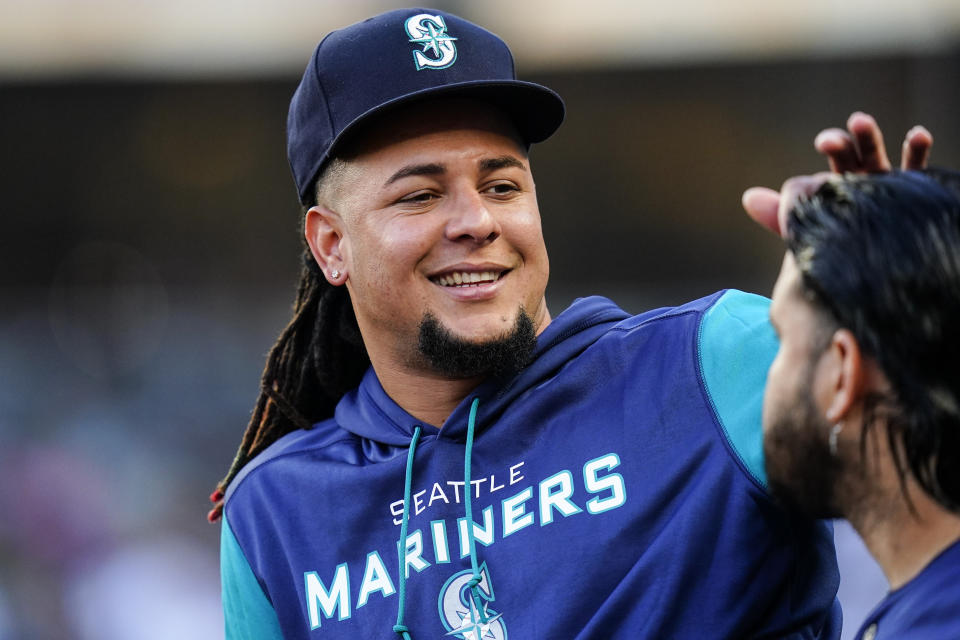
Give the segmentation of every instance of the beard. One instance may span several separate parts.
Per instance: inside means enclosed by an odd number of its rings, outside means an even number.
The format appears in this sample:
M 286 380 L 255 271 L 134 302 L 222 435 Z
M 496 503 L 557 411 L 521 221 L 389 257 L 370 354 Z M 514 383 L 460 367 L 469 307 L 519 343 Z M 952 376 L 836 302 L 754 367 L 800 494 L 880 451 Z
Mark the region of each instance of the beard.
M 829 433 L 832 425 L 821 416 L 811 396 L 813 366 L 810 368 L 808 379 L 792 396 L 772 406 L 765 430 L 763 446 L 769 489 L 774 498 L 785 506 L 812 518 L 831 518 L 844 517 L 839 502 L 840 484 L 845 466 L 841 458 L 831 454 L 829 447 Z
M 498 337 L 481 342 L 472 341 L 452 334 L 435 316 L 428 312 L 424 316 L 419 326 L 418 352 L 434 371 L 446 377 L 460 379 L 485 376 L 504 377 L 515 374 L 531 361 L 536 342 L 536 330 L 532 320 L 522 307 L 518 312 L 514 327 Z

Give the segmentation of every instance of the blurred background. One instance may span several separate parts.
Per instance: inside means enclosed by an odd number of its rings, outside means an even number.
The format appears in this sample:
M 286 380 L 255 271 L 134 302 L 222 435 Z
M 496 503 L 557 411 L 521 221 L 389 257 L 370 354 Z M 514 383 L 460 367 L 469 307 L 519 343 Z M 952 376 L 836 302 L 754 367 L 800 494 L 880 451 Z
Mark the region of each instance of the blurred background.
M 217 552 L 219 527 L 206 523 L 207 496 L 229 465 L 256 395 L 265 354 L 288 318 L 298 269 L 298 205 L 284 155 L 286 106 L 315 44 L 325 33 L 400 3 L 348 0 L 0 0 L 0 514 L 0 639 L 221 639 Z M 842 126 L 851 110 L 864 109 L 878 117 L 894 156 L 908 127 L 921 122 L 935 133 L 934 164 L 960 166 L 960 4 L 954 0 L 769 2 L 765 0 L 487 2 L 432 2 L 503 35 L 516 54 L 520 76 L 553 87 L 568 101 L 568 120 L 557 134 L 532 152 L 552 270 L 548 301 L 555 314 L 578 295 L 605 293 L 631 311 L 682 302 L 727 286 L 768 294 L 779 266 L 781 244 L 745 219 L 738 203 L 748 185 L 778 186 L 787 176 L 824 168 L 811 143 L 825 126 Z M 843 574 L 842 594 L 849 637 L 886 588 L 882 574 L 866 558 L 856 538 L 842 524 L 837 527 Z

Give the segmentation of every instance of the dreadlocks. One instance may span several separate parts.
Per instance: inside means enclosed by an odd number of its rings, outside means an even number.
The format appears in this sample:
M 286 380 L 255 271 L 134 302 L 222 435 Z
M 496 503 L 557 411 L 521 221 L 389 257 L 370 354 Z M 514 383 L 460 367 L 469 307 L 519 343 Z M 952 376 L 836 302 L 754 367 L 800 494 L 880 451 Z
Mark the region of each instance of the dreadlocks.
M 370 362 L 364 346 L 346 287 L 336 287 L 328 283 L 304 240 L 301 273 L 293 309 L 293 317 L 270 350 L 261 379 L 259 395 L 237 453 L 226 476 L 219 483 L 210 498 L 214 505 L 207 518 L 214 523 L 222 516 L 225 490 L 229 484 L 246 463 L 280 437 L 296 429 L 309 429 L 316 422 L 332 416 L 337 403 L 346 392 L 358 385 Z M 323 193 L 330 171 L 325 171 L 319 181 L 321 186 L 310 191 Z M 312 204 L 303 206 L 301 222 Z

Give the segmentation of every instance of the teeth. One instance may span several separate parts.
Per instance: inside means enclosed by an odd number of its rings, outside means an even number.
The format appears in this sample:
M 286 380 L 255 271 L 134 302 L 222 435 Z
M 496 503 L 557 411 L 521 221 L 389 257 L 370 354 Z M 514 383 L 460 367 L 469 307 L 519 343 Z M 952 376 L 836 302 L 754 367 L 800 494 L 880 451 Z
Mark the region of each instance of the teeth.
M 487 283 L 496 281 L 499 276 L 497 272 L 491 271 L 483 272 L 454 272 L 435 279 L 435 282 L 443 286 L 476 286 L 480 283 Z

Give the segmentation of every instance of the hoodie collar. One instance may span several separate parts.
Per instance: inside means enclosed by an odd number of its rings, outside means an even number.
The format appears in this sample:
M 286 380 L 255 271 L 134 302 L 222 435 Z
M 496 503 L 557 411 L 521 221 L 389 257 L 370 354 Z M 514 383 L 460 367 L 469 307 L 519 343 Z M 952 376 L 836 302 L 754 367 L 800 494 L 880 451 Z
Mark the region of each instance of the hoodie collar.
M 476 422 L 478 433 L 491 423 L 513 399 L 555 372 L 567 362 L 596 341 L 615 324 L 630 316 L 609 300 L 598 296 L 576 299 L 573 304 L 556 317 L 539 336 L 531 364 L 510 378 L 498 378 L 485 381 L 457 406 L 440 432 L 429 428 L 420 440 L 425 441 L 438 437 L 461 441 L 466 438 L 466 426 L 472 397 L 482 398 Z M 372 367 L 367 370 L 358 387 L 345 395 L 336 408 L 335 419 L 340 426 L 356 435 L 389 445 L 407 447 L 416 427 L 423 424 L 396 403 L 384 390 Z

